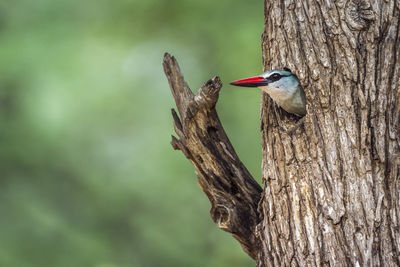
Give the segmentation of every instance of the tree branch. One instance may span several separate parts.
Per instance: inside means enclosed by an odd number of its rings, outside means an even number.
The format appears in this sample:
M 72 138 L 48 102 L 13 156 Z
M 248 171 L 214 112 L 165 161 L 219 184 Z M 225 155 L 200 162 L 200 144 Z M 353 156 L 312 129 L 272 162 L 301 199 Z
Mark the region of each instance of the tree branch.
M 199 184 L 211 202 L 212 207 L 210 213 L 213 220 L 221 229 L 230 233 L 239 241 L 245 251 L 255 260 L 258 250 L 258 243 L 255 233 L 255 228 L 261 219 L 257 209 L 261 197 L 262 189 L 239 159 L 220 122 L 215 108 L 222 85 L 219 77 L 215 77 L 204 84 L 195 96 L 184 80 L 177 62 L 175 58 L 166 53 L 163 64 L 166 75 L 179 112 L 180 119 L 173 108 L 172 113 L 175 131 L 179 138 L 172 136 L 172 148 L 181 150 L 190 161 L 195 166 Z

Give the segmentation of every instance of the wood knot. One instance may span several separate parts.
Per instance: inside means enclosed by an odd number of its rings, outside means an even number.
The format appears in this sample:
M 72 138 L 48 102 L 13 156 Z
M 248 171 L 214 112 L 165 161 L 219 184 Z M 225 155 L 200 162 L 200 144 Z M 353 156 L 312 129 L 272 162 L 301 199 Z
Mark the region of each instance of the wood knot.
M 230 228 L 228 227 L 230 220 L 230 215 L 229 208 L 226 207 L 222 205 L 217 205 L 217 206 L 212 208 L 211 213 L 211 214 L 213 221 L 217 224 L 220 229 L 224 230 L 228 230 Z
M 368 28 L 369 24 L 374 20 L 375 16 L 373 10 L 372 10 L 370 2 L 366 0 L 351 0 L 347 2 L 346 7 L 346 21 L 350 29 L 360 31 L 365 29 Z

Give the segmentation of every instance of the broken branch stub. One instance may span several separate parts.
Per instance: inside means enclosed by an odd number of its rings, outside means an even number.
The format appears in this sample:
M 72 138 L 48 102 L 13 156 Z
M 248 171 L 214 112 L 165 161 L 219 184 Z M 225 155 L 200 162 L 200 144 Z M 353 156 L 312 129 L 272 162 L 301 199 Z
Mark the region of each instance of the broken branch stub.
M 210 213 L 213 220 L 221 229 L 230 233 L 239 241 L 245 252 L 255 259 L 259 249 L 258 239 L 255 234 L 255 229 L 261 218 L 257 209 L 261 196 L 262 190 L 238 157 L 222 126 L 215 109 L 222 83 L 219 77 L 215 77 L 206 82 L 194 96 L 192 92 L 185 81 L 175 58 L 166 53 L 163 61 L 164 70 L 169 82 L 170 87 L 176 103 L 179 115 L 172 109 L 175 131 L 179 138 L 172 136 L 171 143 L 174 149 L 180 149 L 195 167 L 199 185 L 207 196 L 212 206 Z

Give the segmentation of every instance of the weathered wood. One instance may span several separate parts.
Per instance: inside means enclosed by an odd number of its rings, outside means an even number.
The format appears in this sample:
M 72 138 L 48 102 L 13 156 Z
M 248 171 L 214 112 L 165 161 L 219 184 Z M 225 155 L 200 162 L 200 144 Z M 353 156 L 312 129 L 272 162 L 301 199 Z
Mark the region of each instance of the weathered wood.
M 258 240 L 255 235 L 255 227 L 261 221 L 257 209 L 262 190 L 239 159 L 228 138 L 221 124 L 215 109 L 222 83 L 217 76 L 204 84 L 195 96 L 184 80 L 176 60 L 170 54 L 165 54 L 163 64 L 166 75 L 179 112 L 180 119 L 173 108 L 172 113 L 175 131 L 179 138 L 172 137 L 171 146 L 182 151 L 195 167 L 199 185 L 210 201 L 212 206 L 210 213 L 213 220 L 220 228 L 232 234 L 240 243 L 245 251 L 253 258 L 257 257 L 259 250 Z

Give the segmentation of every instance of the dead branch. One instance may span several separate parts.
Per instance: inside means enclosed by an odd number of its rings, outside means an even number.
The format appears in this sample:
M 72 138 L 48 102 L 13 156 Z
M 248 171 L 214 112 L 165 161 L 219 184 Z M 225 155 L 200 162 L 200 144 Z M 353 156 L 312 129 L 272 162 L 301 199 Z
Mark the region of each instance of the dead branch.
M 180 119 L 173 108 L 172 113 L 175 131 L 179 138 L 172 136 L 171 146 L 182 151 L 195 167 L 199 185 L 210 200 L 212 207 L 210 213 L 213 220 L 221 229 L 230 233 L 239 241 L 245 252 L 255 259 L 259 248 L 254 229 L 260 220 L 260 215 L 257 209 L 261 196 L 262 190 L 258 183 L 253 178 L 238 157 L 222 126 L 215 109 L 222 84 L 219 77 L 215 77 L 205 83 L 199 90 L 195 96 L 184 80 L 177 62 L 175 58 L 166 53 L 163 64 L 166 75 L 179 112 Z

